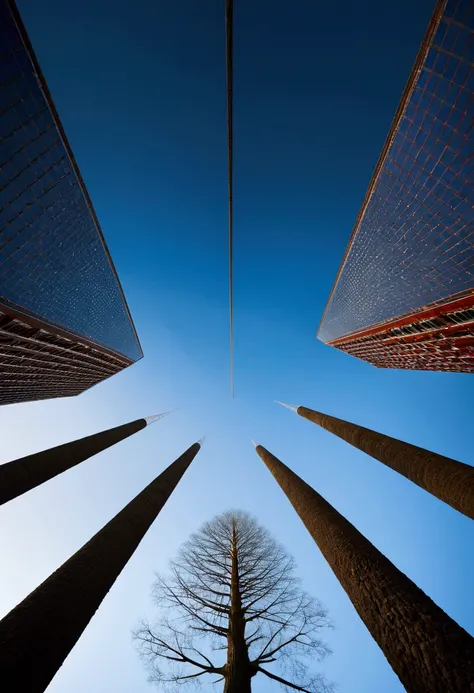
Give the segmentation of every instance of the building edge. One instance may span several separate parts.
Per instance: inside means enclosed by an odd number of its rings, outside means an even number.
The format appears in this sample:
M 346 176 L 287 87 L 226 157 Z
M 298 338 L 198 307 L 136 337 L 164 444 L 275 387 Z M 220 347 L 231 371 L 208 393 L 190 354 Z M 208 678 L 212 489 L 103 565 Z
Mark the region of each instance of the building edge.
M 43 94 L 73 169 L 102 244 L 110 267 L 115 279 L 141 355 L 135 362 L 143 358 L 144 354 L 141 344 L 124 291 L 105 239 L 103 232 L 81 173 L 65 131 L 54 103 L 53 99 L 22 18 L 14 0 L 7 0 L 9 9 L 31 63 L 40 88 Z
M 363 219 L 389 150 L 400 125 L 401 119 L 405 111 L 415 86 L 420 69 L 425 60 L 440 22 L 448 0 L 437 0 L 436 6 L 427 28 L 412 69 L 401 96 L 400 102 L 396 111 L 370 181 L 340 265 L 316 332 L 316 337 L 325 343 L 319 336 L 326 314 L 348 257 L 353 242 Z

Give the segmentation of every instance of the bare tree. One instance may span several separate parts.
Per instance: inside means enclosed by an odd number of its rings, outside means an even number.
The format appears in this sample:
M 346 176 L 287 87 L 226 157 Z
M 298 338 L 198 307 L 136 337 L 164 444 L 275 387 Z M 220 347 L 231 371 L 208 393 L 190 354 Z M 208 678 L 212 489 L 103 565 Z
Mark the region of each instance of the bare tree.
M 259 673 L 281 684 L 286 691 L 295 690 L 304 693 L 326 693 L 332 690 L 321 674 L 311 673 L 308 660 L 322 661 L 331 651 L 320 638 L 321 631 L 331 626 L 326 611 L 319 602 L 303 591 L 294 573 L 295 562 L 266 530 L 246 513 L 230 511 L 208 522 L 183 545 L 167 577 L 158 576 L 153 589 L 153 596 L 160 609 L 159 620 L 153 625 L 143 621 L 134 634 L 150 672 L 150 680 L 172 690 L 181 684 L 200 681 L 204 675 L 213 675 L 212 684 L 224 680 L 224 693 L 250 693 L 252 678 Z M 278 673 L 271 669 L 278 665 Z

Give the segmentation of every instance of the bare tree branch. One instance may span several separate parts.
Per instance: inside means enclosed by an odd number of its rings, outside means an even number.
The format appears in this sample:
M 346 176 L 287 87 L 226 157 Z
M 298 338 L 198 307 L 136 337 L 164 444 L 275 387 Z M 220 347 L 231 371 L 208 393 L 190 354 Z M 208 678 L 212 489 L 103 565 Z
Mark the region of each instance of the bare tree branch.
M 303 693 L 314 693 L 311 690 L 290 682 L 266 670 L 259 666 L 258 671 L 264 674 L 271 679 L 277 681 L 281 684 Z
M 317 601 L 303 591 L 295 573 L 295 562 L 266 530 L 244 512 L 227 512 L 208 522 L 183 545 L 167 576 L 157 576 L 152 593 L 161 617 L 152 627 L 145 623 L 134 633 L 141 653 L 150 669 L 152 681 L 177 687 L 200 681 L 205 674 L 219 675 L 215 682 L 243 676 L 244 683 L 235 689 L 250 691 L 250 680 L 257 675 L 264 675 L 287 687 L 302 693 L 328 693 L 331 689 L 320 675 L 311 675 L 309 669 L 312 662 L 321 660 L 331 652 L 319 636 L 330 624 L 326 611 Z M 271 663 L 279 667 L 288 679 L 263 669 L 261 665 Z

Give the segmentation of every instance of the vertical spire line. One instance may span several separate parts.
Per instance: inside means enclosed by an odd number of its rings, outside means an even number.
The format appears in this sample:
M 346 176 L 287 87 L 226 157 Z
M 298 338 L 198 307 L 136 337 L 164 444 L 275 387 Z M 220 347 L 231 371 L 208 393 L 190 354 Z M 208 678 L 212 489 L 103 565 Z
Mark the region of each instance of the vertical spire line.
M 228 142 L 228 227 L 229 249 L 229 316 L 230 338 L 230 381 L 231 397 L 234 398 L 234 334 L 233 311 L 233 0 L 226 0 L 226 69 L 227 91 L 227 120 Z

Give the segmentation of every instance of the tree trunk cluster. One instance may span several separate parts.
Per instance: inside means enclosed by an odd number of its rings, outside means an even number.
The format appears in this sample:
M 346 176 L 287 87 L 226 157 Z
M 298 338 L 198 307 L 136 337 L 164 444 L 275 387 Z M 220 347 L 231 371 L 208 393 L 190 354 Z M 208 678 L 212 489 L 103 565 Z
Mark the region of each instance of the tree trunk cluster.
M 467 693 L 474 690 L 474 639 L 439 607 L 379 551 L 344 517 L 310 486 L 262 446 L 257 446 L 258 453 L 288 498 L 351 600 L 361 618 L 409 693 Z

